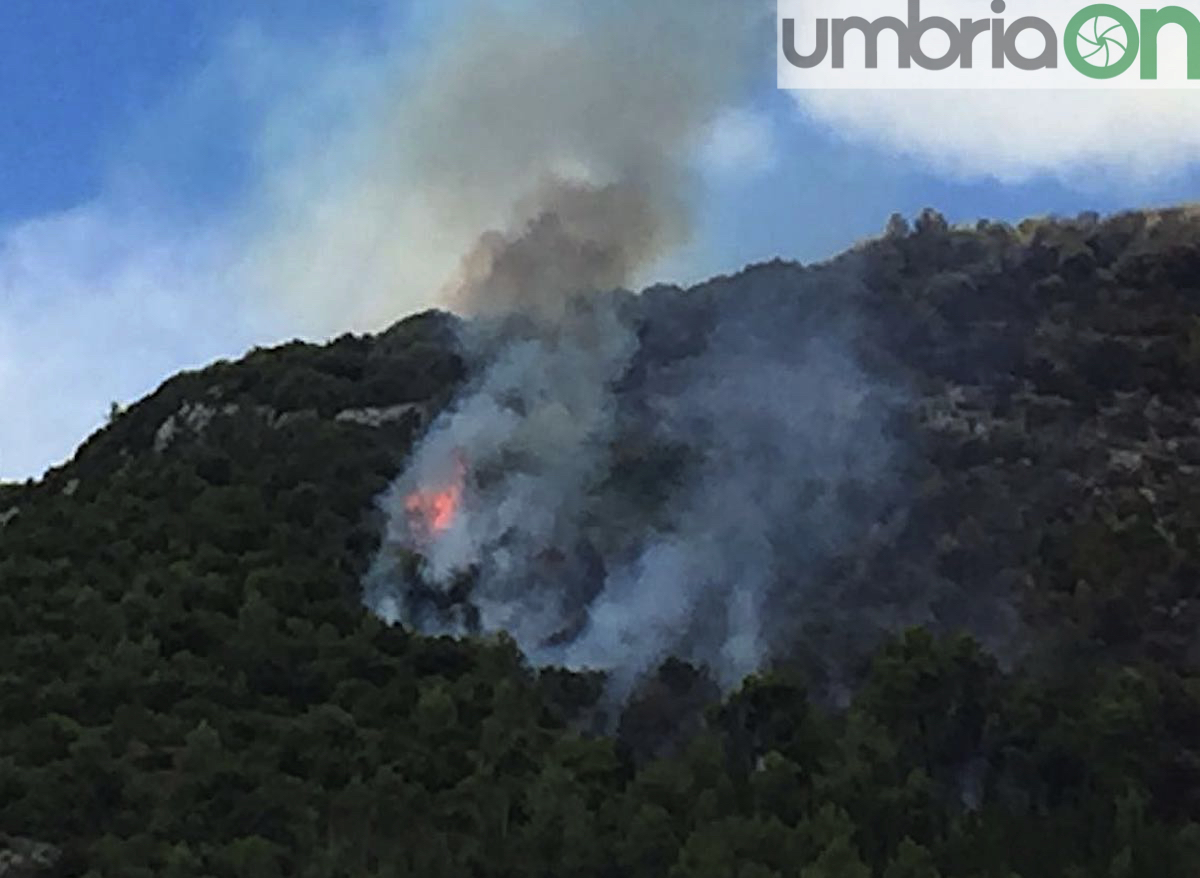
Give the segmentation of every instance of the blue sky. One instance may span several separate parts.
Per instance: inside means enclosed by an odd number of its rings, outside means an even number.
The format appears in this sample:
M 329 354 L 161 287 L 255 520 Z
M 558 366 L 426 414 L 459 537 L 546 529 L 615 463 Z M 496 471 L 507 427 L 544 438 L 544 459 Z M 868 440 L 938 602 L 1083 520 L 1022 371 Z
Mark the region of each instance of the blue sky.
M 64 459 L 103 418 L 111 401 L 133 402 L 175 371 L 297 335 L 319 339 L 346 329 L 370 328 L 366 317 L 339 325 L 336 295 L 319 310 L 272 289 L 310 271 L 250 273 L 262 252 L 299 247 L 310 238 L 277 236 L 309 193 L 345 180 L 344 168 L 364 160 L 363 107 L 386 107 L 407 63 L 425 50 L 437 25 L 456 16 L 455 2 L 398 3 L 393 0 L 181 0 L 170 4 L 137 0 L 8 0 L 0 33 L 0 405 L 0 478 L 25 479 Z M 1128 130 L 1081 131 L 1076 153 L 1055 126 L 1064 114 L 1093 119 L 1096 108 L 1063 109 L 1051 103 L 1021 113 L 1013 102 L 946 109 L 942 104 L 864 96 L 811 101 L 774 90 L 772 45 L 764 42 L 762 75 L 696 148 L 695 232 L 691 243 L 667 258 L 646 278 L 689 281 L 772 257 L 818 260 L 880 230 L 893 210 L 912 215 L 931 204 L 956 221 L 1123 208 L 1191 200 L 1200 192 L 1200 177 L 1190 163 L 1197 111 L 1179 103 L 1137 108 L 1146 116 L 1122 127 L 1150 132 L 1151 146 L 1143 150 Z M 388 317 L 399 318 L 423 300 L 399 295 Z M 332 266 L 357 264 L 354 252 Z

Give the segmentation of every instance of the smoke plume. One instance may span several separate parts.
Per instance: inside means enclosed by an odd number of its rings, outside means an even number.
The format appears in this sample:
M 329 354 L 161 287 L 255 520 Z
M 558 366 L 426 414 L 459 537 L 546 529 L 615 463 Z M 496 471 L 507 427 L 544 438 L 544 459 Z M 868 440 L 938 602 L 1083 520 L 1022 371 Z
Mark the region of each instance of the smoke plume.
M 431 428 L 382 502 L 389 526 L 366 586 L 367 602 L 382 615 L 434 633 L 509 632 L 535 663 L 607 669 L 620 691 L 669 653 L 704 665 L 728 685 L 760 666 L 793 631 L 771 616 L 779 590 L 801 591 L 849 532 L 887 463 L 881 395 L 848 353 L 849 324 L 820 313 L 821 294 L 797 300 L 764 289 L 752 302 L 665 290 L 639 297 L 620 290 L 688 235 L 689 162 L 707 126 L 736 96 L 747 66 L 748 37 L 759 23 L 752 5 L 721 0 L 621 3 L 534 5 L 517 14 L 479 17 L 456 40 L 434 52 L 425 82 L 396 123 L 415 133 L 403 160 L 382 176 L 383 185 L 416 183 L 436 233 L 466 242 L 442 298 L 467 319 L 461 340 L 476 377 Z M 462 231 L 503 228 L 463 239 Z
M 355 115 L 322 150 L 337 161 L 278 162 L 267 200 L 272 229 L 256 241 L 248 265 L 253 283 L 268 295 L 283 295 L 315 325 L 377 329 L 400 313 L 429 306 L 440 289 L 442 304 L 500 309 L 512 289 L 495 289 L 500 301 L 484 305 L 480 277 L 499 258 L 492 275 L 497 288 L 521 279 L 536 245 L 538 281 L 550 283 L 554 272 L 571 270 L 571 286 L 606 288 L 621 284 L 687 238 L 692 166 L 708 132 L 726 109 L 744 97 L 773 26 L 773 4 L 764 0 L 660 0 L 654 3 L 521 0 L 504 4 L 475 0 L 456 6 L 453 21 L 439 28 L 427 48 L 370 86 L 354 88 Z M 492 228 L 519 233 L 529 227 L 522 252 L 499 254 L 495 240 L 479 236 Z
M 534 663 L 609 670 L 618 689 L 626 692 L 640 674 L 671 654 L 705 666 L 730 686 L 786 647 L 805 619 L 780 620 L 775 611 L 786 598 L 793 606 L 821 581 L 821 568 L 868 522 L 882 495 L 891 453 L 883 428 L 891 396 L 860 370 L 849 351 L 850 324 L 819 311 L 828 291 L 813 288 L 805 296 L 769 290 L 745 300 L 663 289 L 637 297 L 620 292 L 567 295 L 550 313 L 537 308 L 469 322 L 462 332 L 469 349 L 482 352 L 484 366 L 457 402 L 434 423 L 399 479 L 382 501 L 390 521 L 382 550 L 367 581 L 367 602 L 384 616 L 436 633 L 510 632 Z M 432 493 L 451 511 L 431 527 L 426 498 Z

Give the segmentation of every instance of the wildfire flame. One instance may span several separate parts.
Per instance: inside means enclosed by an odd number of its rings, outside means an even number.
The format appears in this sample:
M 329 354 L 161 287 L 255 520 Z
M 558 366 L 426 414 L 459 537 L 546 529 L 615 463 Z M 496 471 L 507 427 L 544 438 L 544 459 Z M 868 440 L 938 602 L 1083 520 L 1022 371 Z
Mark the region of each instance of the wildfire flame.
M 411 532 L 419 541 L 426 542 L 443 534 L 452 526 L 461 510 L 467 471 L 466 461 L 461 454 L 455 454 L 451 479 L 447 483 L 431 488 L 419 488 L 406 496 L 404 506 L 409 519 Z

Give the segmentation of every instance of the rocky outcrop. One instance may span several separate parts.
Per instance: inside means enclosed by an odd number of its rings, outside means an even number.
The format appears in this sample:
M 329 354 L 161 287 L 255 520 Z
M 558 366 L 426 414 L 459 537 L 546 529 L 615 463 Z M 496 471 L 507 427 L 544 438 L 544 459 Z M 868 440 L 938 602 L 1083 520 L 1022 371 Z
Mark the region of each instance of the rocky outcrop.
M 179 409 L 164 420 L 155 433 L 153 446 L 156 453 L 163 453 L 176 441 L 182 437 L 201 438 L 217 419 L 242 415 L 247 413 L 272 427 L 281 428 L 307 420 L 316 420 L 321 416 L 317 409 L 304 409 L 279 412 L 269 406 L 244 406 L 229 404 L 218 406 L 195 402 L 184 402 Z M 428 406 L 417 403 L 405 403 L 393 406 L 354 408 L 340 410 L 332 416 L 335 423 L 378 428 L 401 422 L 411 417 L 420 425 L 428 418 Z
M 403 404 L 384 408 L 373 407 L 369 408 L 343 410 L 334 417 L 336 422 L 345 423 L 377 428 L 389 423 L 393 423 L 414 415 L 421 419 L 425 418 L 425 407 L 418 404 Z
M 231 404 L 219 407 L 202 403 L 186 402 L 163 422 L 155 434 L 154 445 L 155 451 L 160 453 L 166 450 L 177 437 L 186 433 L 198 436 L 203 434 L 214 418 L 220 415 L 232 415 L 238 413 L 238 406 Z

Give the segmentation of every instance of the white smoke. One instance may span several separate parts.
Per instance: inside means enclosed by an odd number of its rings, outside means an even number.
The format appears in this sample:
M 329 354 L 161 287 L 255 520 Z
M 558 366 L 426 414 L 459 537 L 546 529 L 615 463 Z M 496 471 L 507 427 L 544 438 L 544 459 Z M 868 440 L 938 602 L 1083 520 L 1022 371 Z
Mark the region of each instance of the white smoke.
M 538 310 L 466 325 L 467 347 L 484 354 L 486 366 L 453 407 L 436 421 L 382 504 L 389 517 L 388 533 L 367 583 L 367 602 L 381 614 L 431 632 L 508 631 L 535 663 L 607 670 L 617 691 L 627 691 L 639 675 L 671 654 L 705 666 L 730 686 L 766 662 L 806 620 L 772 618 L 784 590 L 794 599 L 821 581 L 821 569 L 870 519 L 852 502 L 856 494 L 882 493 L 891 454 L 884 427 L 889 395 L 859 369 L 850 353 L 847 326 L 828 317 L 805 319 L 813 303 L 799 289 L 735 301 L 677 292 L 640 299 L 624 294 L 583 294 L 565 299 L 550 321 Z M 447 530 L 426 539 L 414 525 L 408 498 L 446 483 L 448 466 L 465 460 L 467 476 L 461 504 Z
M 444 299 L 470 317 L 461 340 L 478 373 L 454 405 L 437 420 L 382 503 L 390 524 L 366 586 L 367 602 L 381 614 L 431 632 L 508 631 L 534 662 L 610 670 L 619 690 L 670 653 L 706 665 L 728 685 L 760 666 L 787 631 L 769 615 L 778 588 L 803 588 L 853 527 L 844 496 L 848 484 L 877 482 L 887 459 L 878 394 L 854 364 L 841 324 L 804 318 L 798 302 L 766 290 L 757 304 L 667 294 L 643 299 L 615 291 L 688 237 L 689 163 L 713 130 L 730 129 L 730 108 L 753 57 L 751 37 L 771 9 L 732 0 L 664 0 L 651 5 L 622 0 L 602 5 L 525 3 L 516 15 L 481 14 L 456 40 L 438 48 L 414 95 L 396 112 L 404 147 L 386 162 L 369 164 L 369 201 L 380 206 L 397 186 L 437 233 L 434 251 L 449 243 L 461 255 Z M 385 263 L 391 283 L 406 280 L 403 248 Z M 339 200 L 329 215 L 362 217 L 362 203 Z M 361 259 L 355 281 L 375 287 L 373 262 Z M 744 131 L 724 152 L 745 157 L 752 137 Z
M 774 340 L 760 326 L 725 318 L 704 354 L 667 369 L 671 380 L 650 396 L 647 429 L 667 446 L 686 449 L 696 462 L 670 496 L 665 514 L 643 540 L 635 560 L 612 569 L 578 639 L 558 651 L 539 651 L 534 656 L 572 666 L 614 669 L 626 675 L 646 669 L 670 654 L 710 667 L 722 683 L 730 686 L 764 664 L 784 637 L 799 635 L 799 629 L 771 618 L 780 589 L 815 588 L 821 566 L 863 522 L 844 506 L 840 492 L 851 485 L 881 486 L 890 452 L 881 426 L 886 401 L 880 388 L 858 369 L 833 326 L 822 326 L 819 334 Z M 784 309 L 773 319 L 788 319 Z

